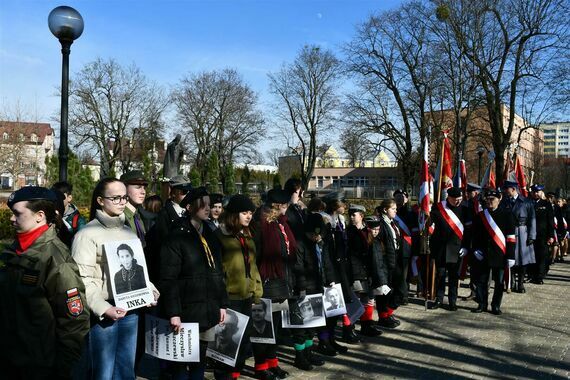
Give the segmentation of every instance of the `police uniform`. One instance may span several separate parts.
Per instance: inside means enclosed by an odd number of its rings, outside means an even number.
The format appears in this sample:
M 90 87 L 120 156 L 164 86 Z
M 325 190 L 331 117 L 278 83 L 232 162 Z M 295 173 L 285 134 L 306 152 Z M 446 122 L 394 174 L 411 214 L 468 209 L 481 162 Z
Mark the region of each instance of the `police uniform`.
M 419 229 L 418 216 L 411 208 L 408 202 L 402 206 L 398 207 L 396 221 L 402 235 L 402 253 L 401 260 L 399 263 L 401 272 L 403 276 L 403 280 L 400 284 L 399 289 L 393 289 L 399 296 L 401 304 L 408 304 L 408 281 L 409 263 L 412 256 L 417 254 L 419 243 Z M 401 194 L 408 198 L 408 193 L 401 189 L 394 191 L 394 195 Z
M 544 199 L 533 199 L 536 221 L 536 239 L 534 243 L 534 248 L 536 261 L 531 274 L 532 282 L 541 285 L 546 274 L 547 262 L 549 259 L 548 240 L 555 239 L 554 230 L 554 214 L 550 202 Z M 531 187 L 531 191 L 544 191 L 544 186 L 536 184 Z
M 68 248 L 58 239 L 55 227 L 52 225 L 34 240 L 32 244 L 22 252 L 18 240 L 0 254 L 0 353 L 0 372 L 8 378 L 41 379 L 63 379 L 70 378 L 73 364 L 79 360 L 82 342 L 89 329 L 89 314 L 85 304 L 85 290 L 76 264 L 71 257 Z M 55 195 L 48 189 L 36 187 L 27 187 L 12 193 L 7 205 L 11 207 L 17 202 L 41 199 L 55 201 Z

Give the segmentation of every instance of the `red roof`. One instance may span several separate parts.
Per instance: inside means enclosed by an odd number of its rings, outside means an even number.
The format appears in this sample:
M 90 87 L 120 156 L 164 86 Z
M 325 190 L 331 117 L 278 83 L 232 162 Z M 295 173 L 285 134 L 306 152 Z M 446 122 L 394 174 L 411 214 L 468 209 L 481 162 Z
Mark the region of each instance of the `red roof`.
M 6 131 L 9 135 L 9 138 L 12 139 L 22 134 L 25 136 L 25 142 L 31 142 L 31 137 L 33 133 L 38 137 L 37 143 L 43 143 L 46 136 L 54 135 L 54 130 L 49 123 L 18 122 L 4 121 L 0 121 L 0 140 L 1 142 L 2 136 Z

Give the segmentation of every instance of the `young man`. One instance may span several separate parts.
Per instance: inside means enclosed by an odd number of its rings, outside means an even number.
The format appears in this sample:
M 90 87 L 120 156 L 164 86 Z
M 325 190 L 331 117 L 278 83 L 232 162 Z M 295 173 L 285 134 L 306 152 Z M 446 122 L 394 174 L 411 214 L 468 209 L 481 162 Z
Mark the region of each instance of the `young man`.
M 135 232 L 141 241 L 143 248 L 146 246 L 145 236 L 146 230 L 139 211 L 144 201 L 146 194 L 146 189 L 148 182 L 144 177 L 143 173 L 139 170 L 135 170 L 124 173 L 120 178 L 127 188 L 127 193 L 129 200 L 124 211 L 125 217 L 125 224 L 129 226 L 133 232 Z
M 532 267 L 531 278 L 532 283 L 541 285 L 546 275 L 550 258 L 549 251 L 549 247 L 554 243 L 555 239 L 554 215 L 553 210 L 549 202 L 545 199 L 544 192 L 544 185 L 536 184 L 531 187 L 531 196 L 533 200 L 536 220 L 536 239 L 534 243 L 534 248 L 536 259 L 536 264 Z
M 81 216 L 79 211 L 76 206 L 72 203 L 73 199 L 72 192 L 73 187 L 70 183 L 63 181 L 55 183 L 51 188 L 60 192 L 64 195 L 63 201 L 64 205 L 64 214 L 62 217 L 63 222 L 68 230 L 72 236 L 82 228 L 86 223 L 85 218 Z

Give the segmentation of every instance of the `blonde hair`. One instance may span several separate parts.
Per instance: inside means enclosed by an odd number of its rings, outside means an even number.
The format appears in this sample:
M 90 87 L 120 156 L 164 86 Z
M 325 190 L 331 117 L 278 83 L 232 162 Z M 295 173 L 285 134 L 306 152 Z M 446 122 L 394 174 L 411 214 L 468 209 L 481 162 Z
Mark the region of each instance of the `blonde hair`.
M 265 218 L 268 223 L 270 223 L 276 221 L 281 213 L 280 208 L 280 204 L 272 204 L 271 206 L 267 205 L 264 208 Z

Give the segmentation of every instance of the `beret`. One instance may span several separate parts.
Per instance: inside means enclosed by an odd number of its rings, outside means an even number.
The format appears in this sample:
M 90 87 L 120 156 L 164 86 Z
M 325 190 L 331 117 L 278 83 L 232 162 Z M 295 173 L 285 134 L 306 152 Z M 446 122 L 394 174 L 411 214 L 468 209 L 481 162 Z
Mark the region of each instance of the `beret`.
M 132 170 L 134 171 L 129 171 L 125 173 L 124 173 L 120 176 L 120 180 L 126 185 L 148 185 L 148 181 L 147 180 L 144 176 L 143 172 L 139 170 Z
M 398 189 L 394 191 L 393 196 L 400 194 L 405 195 L 403 196 L 409 197 L 408 193 L 404 190 L 402 189 Z
M 289 202 L 291 198 L 291 195 L 286 191 L 282 189 L 272 189 L 267 192 L 267 196 L 266 203 L 271 204 L 284 204 Z
M 305 222 L 303 226 L 305 232 L 318 234 L 322 234 L 326 227 L 325 223 L 322 216 L 318 213 L 309 213 Z
M 499 190 L 491 189 L 486 189 L 485 192 L 485 197 L 490 197 L 501 198 L 501 193 Z
M 370 228 L 374 228 L 380 226 L 382 222 L 383 221 L 379 218 L 375 216 L 369 216 L 364 219 L 365 224 Z
M 233 213 L 238 213 L 246 211 L 255 211 L 256 208 L 254 204 L 248 196 L 241 194 L 237 194 L 232 196 L 226 206 L 224 207 L 226 211 Z
M 360 212 L 365 213 L 366 211 L 365 207 L 360 205 L 352 204 L 351 204 L 349 208 L 349 214 L 356 212 Z
M 222 203 L 223 205 L 223 200 L 224 196 L 222 194 L 218 193 L 212 193 L 214 194 L 210 194 L 210 204 L 212 205 L 218 203 Z
M 460 188 L 458 187 L 452 187 L 447 190 L 447 195 L 450 197 L 457 198 L 462 196 L 462 192 Z
M 530 189 L 531 189 L 532 193 L 533 192 L 543 191 L 545 187 L 544 186 L 544 185 L 539 184 L 535 184 L 533 185 L 532 185 Z
M 20 189 L 12 193 L 9 197 L 7 203 L 8 207 L 11 208 L 14 204 L 22 201 L 41 200 L 47 200 L 55 203 L 59 202 L 56 193 L 52 190 L 43 187 L 33 186 L 28 186 Z
M 193 201 L 204 196 L 205 196 L 209 195 L 205 187 L 200 187 L 196 188 L 190 189 L 183 199 L 180 203 L 180 207 L 184 208 Z
M 473 183 L 468 183 L 467 186 L 467 191 L 479 191 L 481 190 L 481 186 L 478 185 Z
M 189 190 L 192 188 L 190 180 L 185 176 L 181 175 L 176 175 L 178 176 L 175 176 L 169 180 L 169 184 L 171 188 L 180 188 L 184 189 Z
M 518 188 L 518 183 L 514 181 L 507 180 L 503 182 L 502 188 Z

